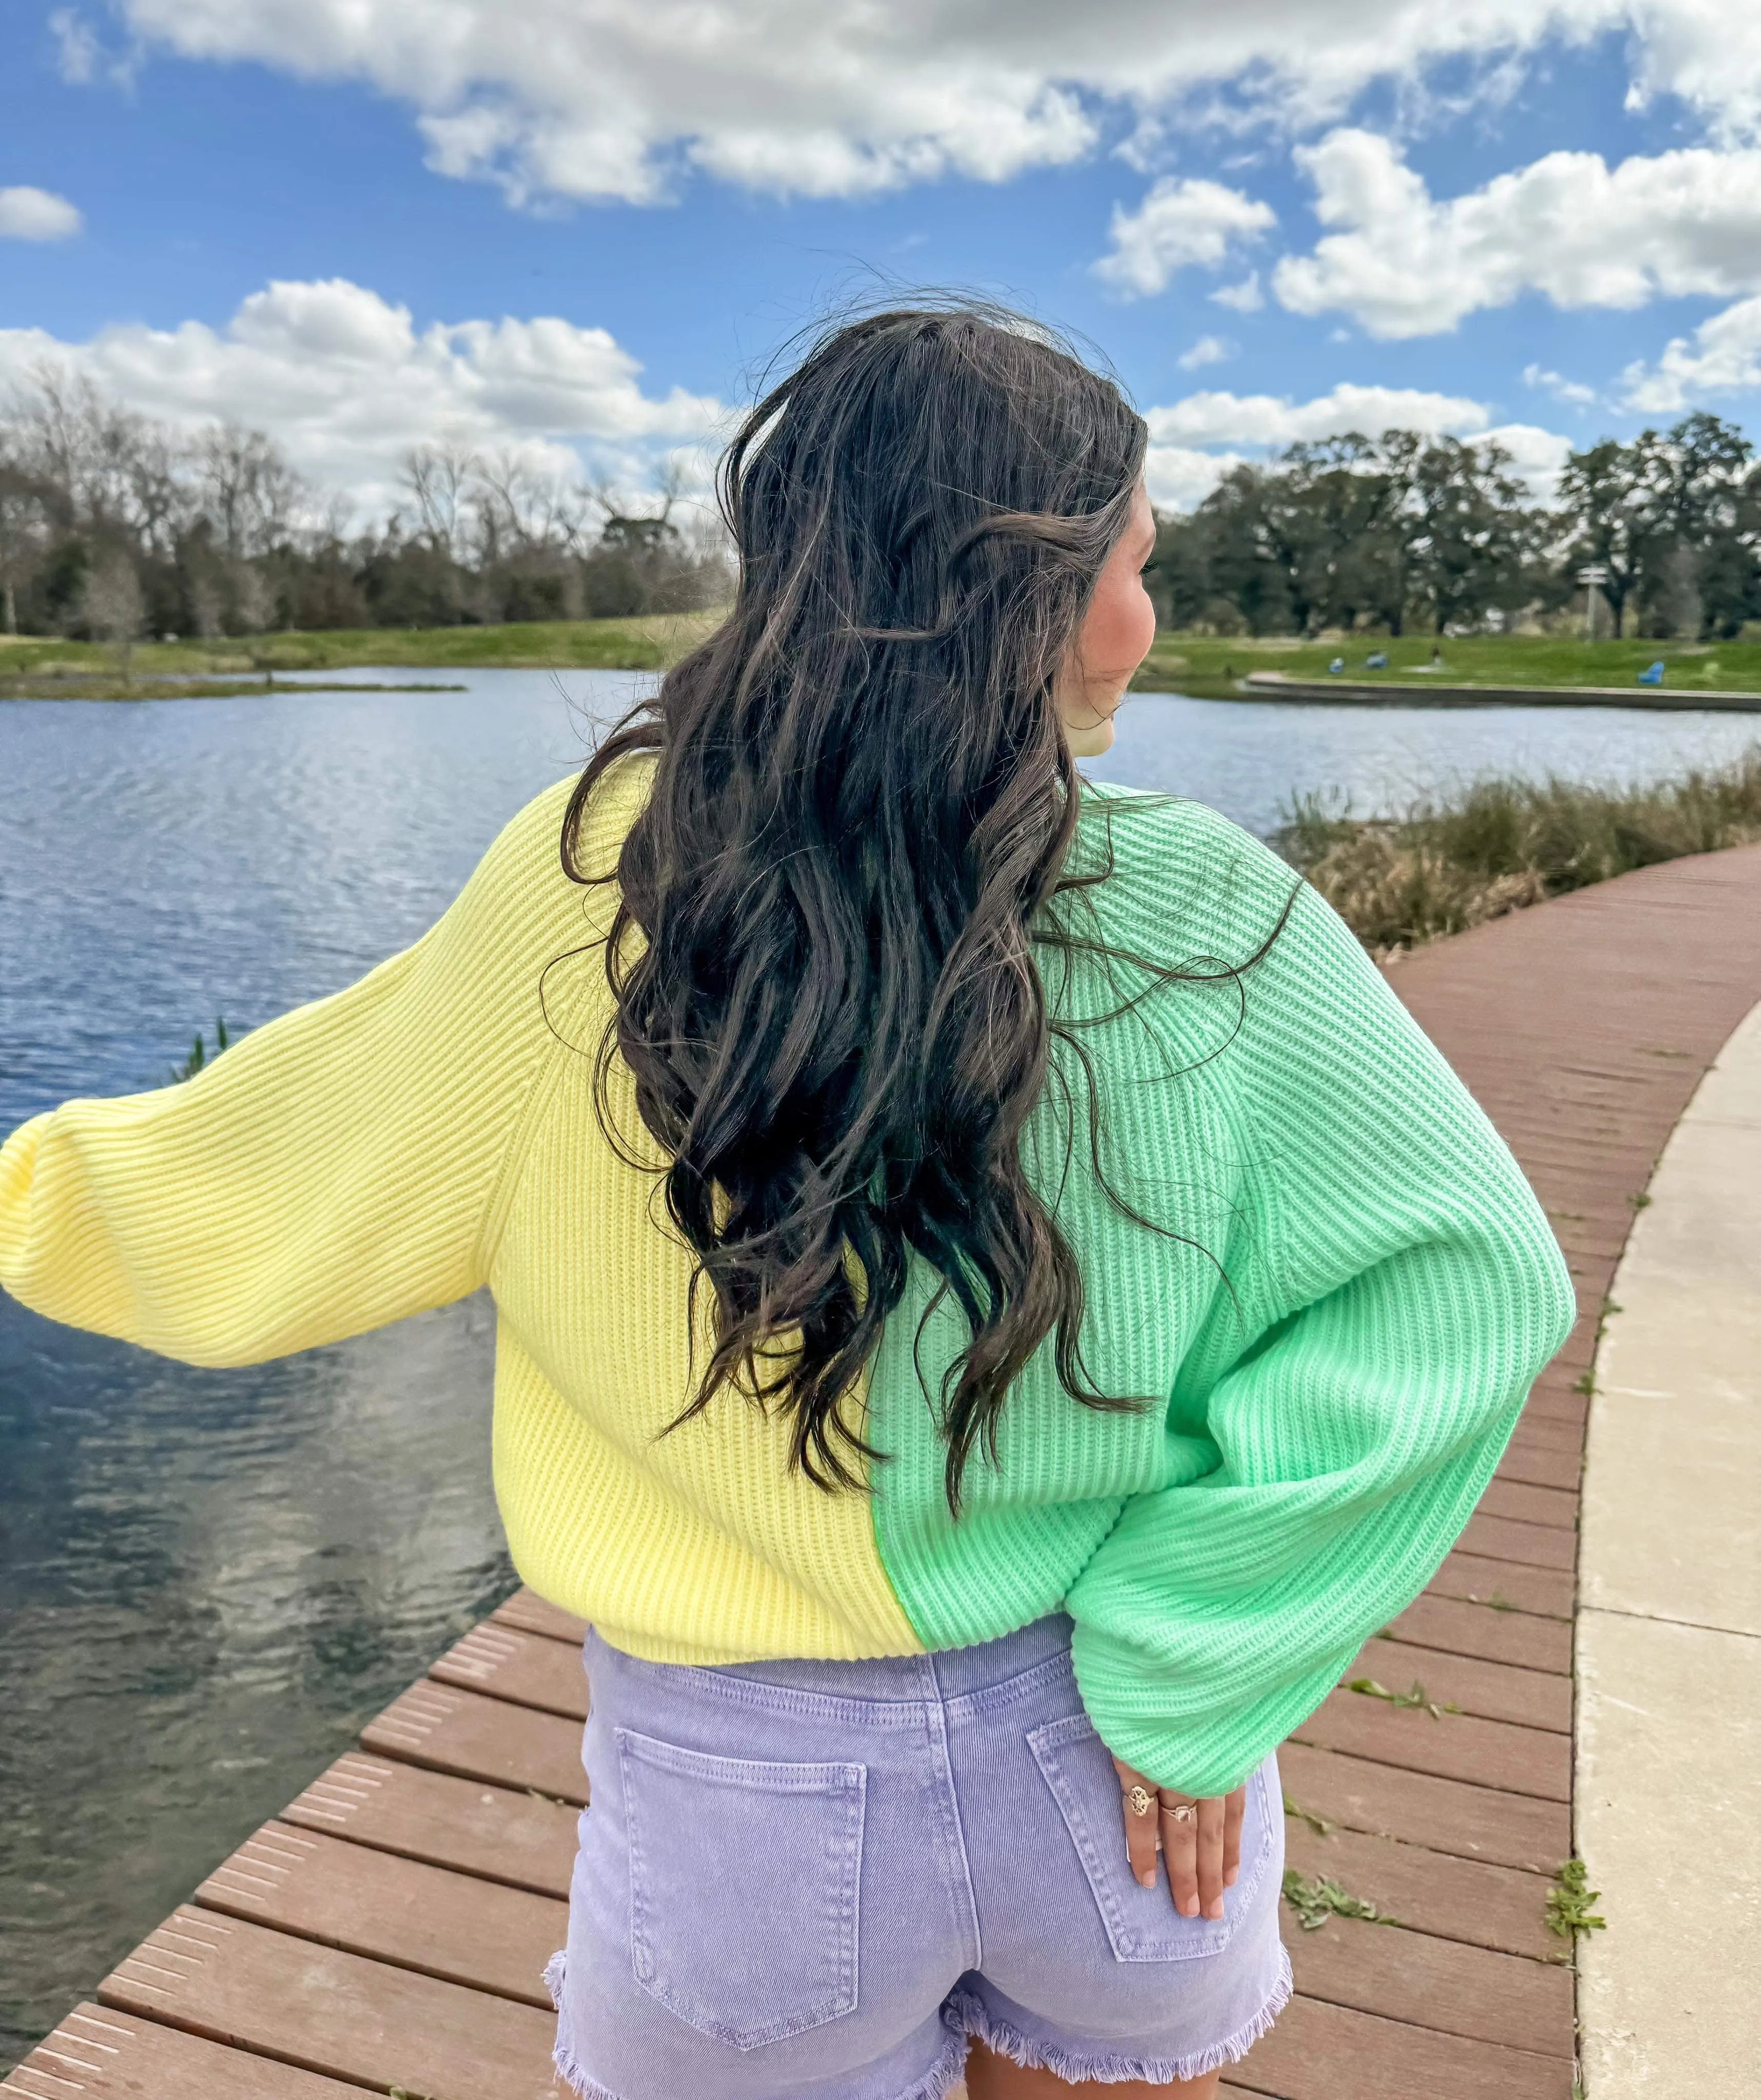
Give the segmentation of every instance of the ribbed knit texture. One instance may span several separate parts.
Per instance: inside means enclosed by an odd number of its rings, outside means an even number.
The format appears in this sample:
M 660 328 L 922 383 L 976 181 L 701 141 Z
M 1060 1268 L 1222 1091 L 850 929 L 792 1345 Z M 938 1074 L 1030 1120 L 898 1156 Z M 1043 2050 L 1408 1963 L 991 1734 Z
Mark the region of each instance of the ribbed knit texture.
M 516 1566 L 531 1585 L 638 1655 L 692 1661 L 902 1653 L 996 1636 L 1065 1604 L 1084 1696 L 1104 1740 L 1157 1780 L 1206 1793 L 1234 1785 L 1319 1701 L 1361 1642 L 1423 1587 L 1489 1478 L 1530 1381 L 1569 1327 L 1572 1290 L 1543 1217 L 1504 1146 L 1332 913 L 1306 889 L 1264 962 L 1231 976 L 1273 928 L 1294 878 L 1258 843 L 1200 805 L 1097 792 L 1084 810 L 1081 854 L 1112 845 L 1116 871 L 1096 894 L 1101 933 L 1116 948 L 1211 970 L 1210 981 L 1154 988 L 1132 966 L 1048 965 L 1048 983 L 1098 1070 L 1106 1178 L 1155 1231 L 1110 1202 L 1089 1162 L 1084 1083 L 1069 1057 L 1031 1132 L 1030 1165 L 1081 1259 L 1089 1299 L 1083 1351 L 1096 1385 L 1149 1403 L 1136 1414 L 1097 1414 L 1065 1396 L 1043 1351 L 1006 1401 L 999 1462 L 969 1468 L 967 1515 L 949 1522 L 931 1394 L 962 1338 L 945 1312 L 916 1333 L 932 1279 L 918 1276 L 853 1405 L 888 1459 L 867 1494 L 827 1497 L 787 1470 L 787 1427 L 729 1394 L 675 1434 L 661 1435 L 691 1389 L 688 1255 L 666 1229 L 627 1070 L 613 1072 L 611 1115 L 646 1170 L 620 1160 L 594 1115 L 591 1061 L 610 1006 L 599 947 L 610 896 L 569 885 L 557 861 L 565 783 L 517 817 L 435 929 L 354 987 L 270 1023 L 186 1085 L 114 1101 L 75 1101 L 21 1127 L 0 1149 L 0 1284 L 40 1312 L 196 1363 L 246 1363 L 341 1338 L 491 1285 L 499 1310 L 494 1449 L 497 1489 Z M 631 765 L 597 799 L 586 858 L 609 867 L 647 778 Z
M 1543 1212 L 1503 1141 L 1332 910 L 1304 885 L 1264 960 L 1238 972 L 1277 927 L 1295 878 L 1264 845 L 1201 805 L 1101 791 L 1085 814 L 1082 853 L 1092 867 L 1109 838 L 1114 873 L 1092 896 L 1107 946 L 1194 973 L 1171 987 L 1128 965 L 1048 966 L 1048 985 L 1099 1074 L 1106 1180 L 1157 1232 L 1135 1224 L 1108 1199 L 1094 1172 L 1080 1067 L 1064 1057 L 1077 1135 L 1054 1088 L 1036 1123 L 1037 1174 L 1080 1261 L 1088 1300 L 1082 1344 L 1094 1385 L 1151 1403 L 1138 1415 L 1099 1414 L 1070 1401 L 1043 1348 L 1007 1398 L 996 1467 L 975 1463 L 957 1525 L 939 1493 L 943 1450 L 910 1357 L 930 1281 L 890 1324 L 870 1381 L 871 1436 L 895 1458 L 882 1472 L 876 1515 L 887 1568 L 926 1646 L 988 1639 L 1062 1601 L 1075 1619 L 1074 1657 L 1085 1705 L 1111 1749 L 1162 1782 L 1205 1793 L 1232 1788 L 1322 1700 L 1362 1642 L 1410 1601 L 1455 1540 L 1496 1465 L 1534 1376 L 1568 1334 L 1576 1310 L 1569 1277 Z M 918 1356 L 932 1392 L 960 1339 L 958 1318 L 942 1311 L 931 1319 Z

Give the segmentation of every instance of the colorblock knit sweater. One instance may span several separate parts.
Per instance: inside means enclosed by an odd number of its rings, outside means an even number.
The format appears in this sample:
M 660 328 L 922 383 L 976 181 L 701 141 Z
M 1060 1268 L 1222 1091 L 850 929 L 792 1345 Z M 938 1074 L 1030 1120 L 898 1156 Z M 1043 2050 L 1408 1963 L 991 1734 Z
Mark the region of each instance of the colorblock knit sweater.
M 196 1364 L 243 1365 L 350 1335 L 489 1286 L 499 1309 L 492 1463 L 513 1560 L 531 1586 L 643 1657 L 697 1662 L 892 1655 L 982 1641 L 1065 1608 L 1082 1698 L 1106 1745 L 1158 1780 L 1203 1794 L 1231 1788 L 1320 1702 L 1363 1640 L 1410 1601 L 1459 1534 L 1499 1456 L 1533 1378 L 1569 1331 L 1573 1293 L 1544 1217 L 1504 1145 L 1331 911 L 1304 886 L 1264 959 L 1242 972 L 1290 899 L 1291 872 L 1247 834 L 1195 803 L 1086 789 L 1076 854 L 1114 871 L 1090 896 L 1106 945 L 1192 973 L 1164 986 L 1127 961 L 1047 960 L 1048 992 L 1094 1066 L 1104 1126 L 1097 1176 L 1076 1061 L 1035 1113 L 1025 1158 L 1083 1265 L 1088 1374 L 1139 1410 L 1102 1414 L 1070 1399 L 1043 1349 L 1007 1396 L 996 1462 L 974 1454 L 960 1519 L 950 1520 L 933 1395 L 965 1332 L 949 1308 L 925 1317 L 935 1279 L 918 1273 L 849 1408 L 885 1457 L 864 1491 L 828 1495 L 788 1469 L 787 1426 L 732 1392 L 664 1435 L 691 1391 L 690 1255 L 668 1231 L 627 1068 L 612 1070 L 611 1114 L 640 1166 L 620 1158 L 594 1114 L 593 1056 L 611 1008 L 601 947 L 611 893 L 570 885 L 558 866 L 565 782 L 517 816 L 436 926 L 355 986 L 266 1025 L 188 1083 L 124 1099 L 76 1101 L 24 1124 L 0 1149 L 0 1285 L 42 1313 Z M 604 783 L 589 815 L 585 865 L 609 868 L 650 775 L 632 762 Z M 1154 1228 L 1110 1201 L 1102 1178 Z

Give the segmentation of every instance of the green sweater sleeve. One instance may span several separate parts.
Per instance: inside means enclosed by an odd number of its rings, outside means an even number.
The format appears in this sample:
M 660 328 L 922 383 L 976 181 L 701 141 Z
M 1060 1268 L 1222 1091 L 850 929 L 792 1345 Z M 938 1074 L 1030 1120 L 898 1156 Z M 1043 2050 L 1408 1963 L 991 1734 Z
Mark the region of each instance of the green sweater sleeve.
M 1304 885 L 1265 960 L 1243 975 L 1241 1028 L 1212 1066 L 1248 1150 L 1251 1237 L 1258 1249 L 1225 1315 L 1234 1335 L 1181 1400 L 1201 1416 L 1220 1462 L 1197 1480 L 1132 1497 L 1069 1593 L 1075 1670 L 1086 1706 L 1109 1748 L 1160 1783 L 1205 1795 L 1231 1789 L 1320 1704 L 1362 1643 L 1418 1594 L 1459 1533 L 1496 1465 L 1534 1378 L 1569 1332 L 1576 1306 L 1569 1274 L 1539 1206 L 1500 1137 L 1331 909 Z M 1265 849 L 1207 811 L 1183 820 L 1215 827 L 1233 892 L 1256 896 L 1259 922 L 1269 927 L 1294 879 Z M 1163 951 L 1188 901 L 1141 867 L 1133 873 Z

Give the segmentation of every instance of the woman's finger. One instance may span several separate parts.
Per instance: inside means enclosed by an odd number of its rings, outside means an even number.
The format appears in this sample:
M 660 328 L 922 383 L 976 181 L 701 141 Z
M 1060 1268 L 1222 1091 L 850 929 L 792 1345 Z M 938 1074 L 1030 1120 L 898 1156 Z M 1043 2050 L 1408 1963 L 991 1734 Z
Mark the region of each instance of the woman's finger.
M 1201 1914 L 1210 1919 L 1223 1917 L 1224 1843 L 1226 1806 L 1224 1796 L 1202 1798 L 1198 1803 L 1197 1877 Z
M 1233 1886 L 1238 1877 L 1242 1831 L 1244 1820 L 1247 1789 L 1245 1784 L 1225 1797 L 1225 1815 L 1223 1871 L 1225 1886 Z
M 1176 1909 L 1184 1917 L 1196 1917 L 1199 1911 L 1198 1872 L 1198 1804 L 1189 1798 L 1170 1789 L 1163 1791 L 1161 1820 L 1163 1855 Z
M 1159 1802 L 1157 1788 L 1133 1769 L 1115 1758 L 1114 1764 L 1122 1789 L 1122 1802 L 1128 1857 L 1132 1877 L 1143 1886 L 1153 1886 L 1155 1883 Z

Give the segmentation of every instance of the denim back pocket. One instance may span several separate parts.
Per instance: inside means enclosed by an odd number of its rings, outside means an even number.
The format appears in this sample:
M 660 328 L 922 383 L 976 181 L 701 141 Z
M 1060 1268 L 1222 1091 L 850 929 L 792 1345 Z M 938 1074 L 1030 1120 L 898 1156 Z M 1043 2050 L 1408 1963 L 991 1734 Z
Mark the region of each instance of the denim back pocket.
M 695 2029 L 743 2051 L 777 2041 L 846 2015 L 857 2007 L 858 1898 L 867 1768 L 859 1763 L 772 1763 L 703 1754 L 620 1727 L 616 1732 L 625 1806 L 631 1891 L 630 1931 L 633 1974 L 642 1988 Z
M 1133 1878 L 1127 1857 L 1121 1790 L 1110 1755 L 1084 1712 L 1031 1730 L 1028 1745 L 1065 1821 L 1098 1908 L 1114 1957 L 1120 1961 L 1163 1961 L 1212 1956 L 1228 1946 L 1237 1919 L 1258 1886 L 1273 1850 L 1274 1832 L 1265 1765 L 1248 1779 L 1238 1878 L 1224 1894 L 1223 1918 L 1183 1917 L 1176 1910 L 1159 1856 L 1156 1885 L 1146 1890 Z

